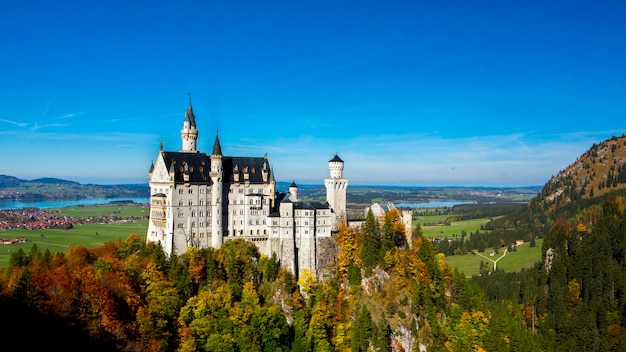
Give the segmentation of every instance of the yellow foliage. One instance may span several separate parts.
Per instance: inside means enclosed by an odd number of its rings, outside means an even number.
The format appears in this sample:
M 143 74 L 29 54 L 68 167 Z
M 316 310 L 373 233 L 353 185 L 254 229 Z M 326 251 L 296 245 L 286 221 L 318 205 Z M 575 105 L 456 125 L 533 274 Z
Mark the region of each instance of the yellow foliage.
M 300 276 L 297 282 L 299 286 L 301 291 L 305 298 L 310 296 L 314 291 L 318 285 L 318 281 L 312 271 L 308 269 L 302 269 L 300 272 Z

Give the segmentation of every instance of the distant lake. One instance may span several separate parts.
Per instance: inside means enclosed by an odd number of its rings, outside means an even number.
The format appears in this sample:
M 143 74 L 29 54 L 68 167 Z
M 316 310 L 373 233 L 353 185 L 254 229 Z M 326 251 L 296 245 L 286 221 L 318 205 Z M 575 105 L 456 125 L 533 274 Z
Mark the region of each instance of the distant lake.
M 138 198 L 127 197 L 125 198 L 99 198 L 75 200 L 42 201 L 32 202 L 10 201 L 0 201 L 0 210 L 11 209 L 19 209 L 32 207 L 36 207 L 41 209 L 50 208 L 61 208 L 70 206 L 107 204 L 116 201 L 132 201 L 136 203 L 149 203 L 149 198 L 144 197 Z
M 448 200 L 438 200 L 436 201 L 427 202 L 409 203 L 396 203 L 393 205 L 397 208 L 401 208 L 403 207 L 410 208 L 432 208 L 451 207 L 456 205 L 465 204 L 477 204 L 477 201 L 470 201 Z

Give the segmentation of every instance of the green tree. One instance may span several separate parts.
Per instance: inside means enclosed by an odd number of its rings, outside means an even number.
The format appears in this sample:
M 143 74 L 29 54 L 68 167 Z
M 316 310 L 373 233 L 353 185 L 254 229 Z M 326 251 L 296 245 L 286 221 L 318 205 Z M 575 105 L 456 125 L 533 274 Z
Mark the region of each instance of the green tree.
M 351 340 L 351 346 L 352 352 L 365 352 L 369 350 L 370 341 L 373 336 L 374 326 L 369 310 L 363 304 L 357 311 L 352 327 Z
M 367 277 L 371 276 L 372 269 L 376 267 L 378 263 L 380 250 L 381 246 L 380 241 L 380 227 L 370 208 L 366 217 L 365 222 L 362 228 L 362 233 L 363 243 L 361 251 L 361 259 L 366 278 Z

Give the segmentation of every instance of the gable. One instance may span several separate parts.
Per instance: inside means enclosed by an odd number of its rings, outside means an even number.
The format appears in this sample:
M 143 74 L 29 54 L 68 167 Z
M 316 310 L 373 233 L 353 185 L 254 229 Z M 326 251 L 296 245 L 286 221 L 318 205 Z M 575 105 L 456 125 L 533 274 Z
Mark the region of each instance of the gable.
M 150 182 L 170 182 L 169 172 L 166 164 L 163 158 L 163 154 L 159 152 L 159 156 L 158 156 L 150 177 Z

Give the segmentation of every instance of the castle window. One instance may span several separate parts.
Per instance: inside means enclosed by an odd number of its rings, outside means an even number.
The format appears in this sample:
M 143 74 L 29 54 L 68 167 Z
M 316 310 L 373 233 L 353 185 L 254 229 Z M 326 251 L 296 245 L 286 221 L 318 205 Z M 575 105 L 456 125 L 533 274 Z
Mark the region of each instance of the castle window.
M 179 200 L 179 206 L 182 206 L 183 204 L 183 200 L 181 200 L 183 199 Z
M 236 215 L 237 212 L 236 209 L 233 209 L 233 215 Z
M 184 228 L 184 224 L 183 223 L 179 223 L 177 227 L 180 228 Z
M 199 201 L 199 205 L 202 206 L 203 206 L 205 201 L 202 199 Z
M 264 236 L 265 235 L 267 235 L 267 231 L 265 228 L 263 231 Z
M 204 222 L 200 222 L 200 227 L 203 228 L 205 227 L 205 223 Z
M 250 234 L 252 237 L 253 233 L 253 230 L 250 230 Z
M 188 203 L 190 207 L 191 206 L 193 205 L 193 201 L 191 200 L 190 199 Z
M 263 219 L 263 225 L 266 225 L 266 219 Z
M 260 223 L 259 219 L 256 220 L 256 225 L 259 225 Z
M 200 194 L 204 194 L 205 193 L 205 189 L 204 188 L 200 188 Z
M 178 214 L 178 216 L 179 218 L 184 217 L 184 212 L 183 211 L 179 211 Z
M 204 212 L 205 211 L 201 210 L 199 215 L 200 217 L 204 217 Z
M 193 228 L 196 227 L 196 222 L 195 221 L 191 223 L 191 227 Z
M 181 187 L 179 190 L 179 194 L 183 194 L 183 190 Z
M 192 218 L 193 217 L 197 217 L 195 216 L 197 215 L 195 210 L 194 209 L 191 213 Z
M 249 220 L 249 225 L 253 225 L 253 220 Z
M 244 215 L 244 211 L 242 208 L 240 211 L 240 215 Z
M 192 194 L 193 192 L 192 188 L 191 190 L 190 188 L 188 191 L 189 194 Z

